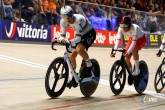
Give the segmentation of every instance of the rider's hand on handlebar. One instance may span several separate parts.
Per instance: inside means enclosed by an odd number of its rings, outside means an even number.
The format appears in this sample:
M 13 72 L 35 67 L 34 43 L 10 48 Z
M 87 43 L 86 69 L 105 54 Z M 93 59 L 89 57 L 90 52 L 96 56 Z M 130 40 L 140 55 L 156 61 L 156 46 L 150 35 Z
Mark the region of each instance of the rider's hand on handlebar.
M 160 57 L 162 53 L 163 52 L 159 49 L 158 53 L 156 54 L 158 58 L 159 57 Z
M 126 52 L 124 55 L 124 56 L 129 58 L 131 56 Z
M 67 45 L 66 44 L 70 45 L 71 42 L 70 41 L 66 39 L 62 39 L 61 41 L 60 39 L 60 43 L 63 45 Z
M 115 57 L 115 53 L 113 53 L 109 56 L 111 57 Z

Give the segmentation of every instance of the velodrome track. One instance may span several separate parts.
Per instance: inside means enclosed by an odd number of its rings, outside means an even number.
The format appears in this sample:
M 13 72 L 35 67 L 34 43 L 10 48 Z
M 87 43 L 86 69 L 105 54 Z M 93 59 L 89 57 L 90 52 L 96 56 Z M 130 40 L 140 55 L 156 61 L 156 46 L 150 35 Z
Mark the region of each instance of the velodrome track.
M 118 52 L 115 58 L 110 58 L 109 55 L 111 51 L 111 48 L 107 48 L 91 47 L 89 51 L 90 58 L 94 58 L 98 60 L 101 70 L 101 78 L 100 83 L 95 93 L 89 98 L 84 98 L 80 91 L 79 87 L 70 89 L 66 88 L 63 94 L 59 98 L 55 99 L 50 99 L 45 90 L 44 83 L 44 79 L 47 68 L 51 61 L 55 58 L 59 56 L 63 56 L 65 49 L 63 46 L 57 46 L 57 51 L 52 51 L 50 45 L 29 44 L 7 43 L 2 43 L 1 41 L 0 46 L 0 110 L 67 110 L 65 109 L 72 110 L 132 110 L 164 110 L 165 106 L 165 92 L 160 93 L 156 93 L 154 89 L 154 79 L 155 73 L 158 67 L 162 60 L 164 55 L 159 58 L 155 55 L 158 49 L 142 49 L 139 54 L 140 54 L 140 58 L 146 61 L 148 65 L 150 74 L 149 75 L 149 82 L 146 90 L 143 95 L 138 95 L 133 86 L 128 86 L 127 81 L 125 87 L 122 93 L 118 96 L 114 96 L 110 89 L 109 82 L 109 75 L 110 69 L 115 60 L 119 59 L 121 54 Z M 79 63 L 82 59 L 78 56 L 77 60 Z M 145 103 L 143 102 L 144 96 L 147 100 Z

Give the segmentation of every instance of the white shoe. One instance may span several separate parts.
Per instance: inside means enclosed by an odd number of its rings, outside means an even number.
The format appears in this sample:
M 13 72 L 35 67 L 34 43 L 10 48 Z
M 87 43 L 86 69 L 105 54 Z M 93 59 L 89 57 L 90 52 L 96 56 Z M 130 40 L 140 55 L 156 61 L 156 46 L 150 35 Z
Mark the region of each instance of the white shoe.
M 135 69 L 132 74 L 134 76 L 135 76 L 139 75 L 140 71 L 140 69 Z

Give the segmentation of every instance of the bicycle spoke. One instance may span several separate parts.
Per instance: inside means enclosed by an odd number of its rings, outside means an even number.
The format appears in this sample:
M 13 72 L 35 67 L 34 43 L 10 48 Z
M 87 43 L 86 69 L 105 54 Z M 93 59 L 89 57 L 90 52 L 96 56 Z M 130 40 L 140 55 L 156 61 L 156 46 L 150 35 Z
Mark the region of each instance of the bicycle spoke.
M 54 91 L 58 81 L 58 78 L 56 81 L 56 78 L 53 84 L 52 90 Z
M 118 79 L 119 84 L 121 87 L 122 84 L 120 79 Z
M 113 86 L 116 85 L 118 79 L 116 78 L 113 84 Z
M 162 87 L 163 85 L 163 79 L 162 74 L 162 70 L 161 70 L 159 75 L 159 79 L 156 84 L 156 87 L 158 85 L 161 80 Z
M 116 73 L 115 75 L 116 79 L 115 79 L 114 84 L 114 86 L 117 82 L 118 80 L 121 86 L 121 82 L 119 76 L 120 78 L 120 74 Z M 121 73 L 123 71 L 121 70 L 119 73 Z M 118 77 L 116 77 L 116 76 L 117 76 Z

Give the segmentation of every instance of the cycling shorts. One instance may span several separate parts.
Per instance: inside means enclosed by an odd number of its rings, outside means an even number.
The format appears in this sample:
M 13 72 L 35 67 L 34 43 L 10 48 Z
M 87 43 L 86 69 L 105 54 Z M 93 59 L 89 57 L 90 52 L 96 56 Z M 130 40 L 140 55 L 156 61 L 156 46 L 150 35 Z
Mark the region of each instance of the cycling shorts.
M 145 35 L 142 36 L 144 37 L 142 37 L 138 39 L 137 38 L 136 45 L 137 46 L 135 46 L 137 50 L 141 50 L 141 48 L 145 46 L 146 42 L 147 42 L 146 39 Z M 132 38 L 131 37 L 128 41 L 127 46 L 126 44 L 125 50 L 128 50 L 132 42 Z
M 96 32 L 93 27 L 91 30 L 82 36 L 80 43 L 84 44 L 84 45 L 86 48 L 87 49 L 92 45 L 96 38 Z

